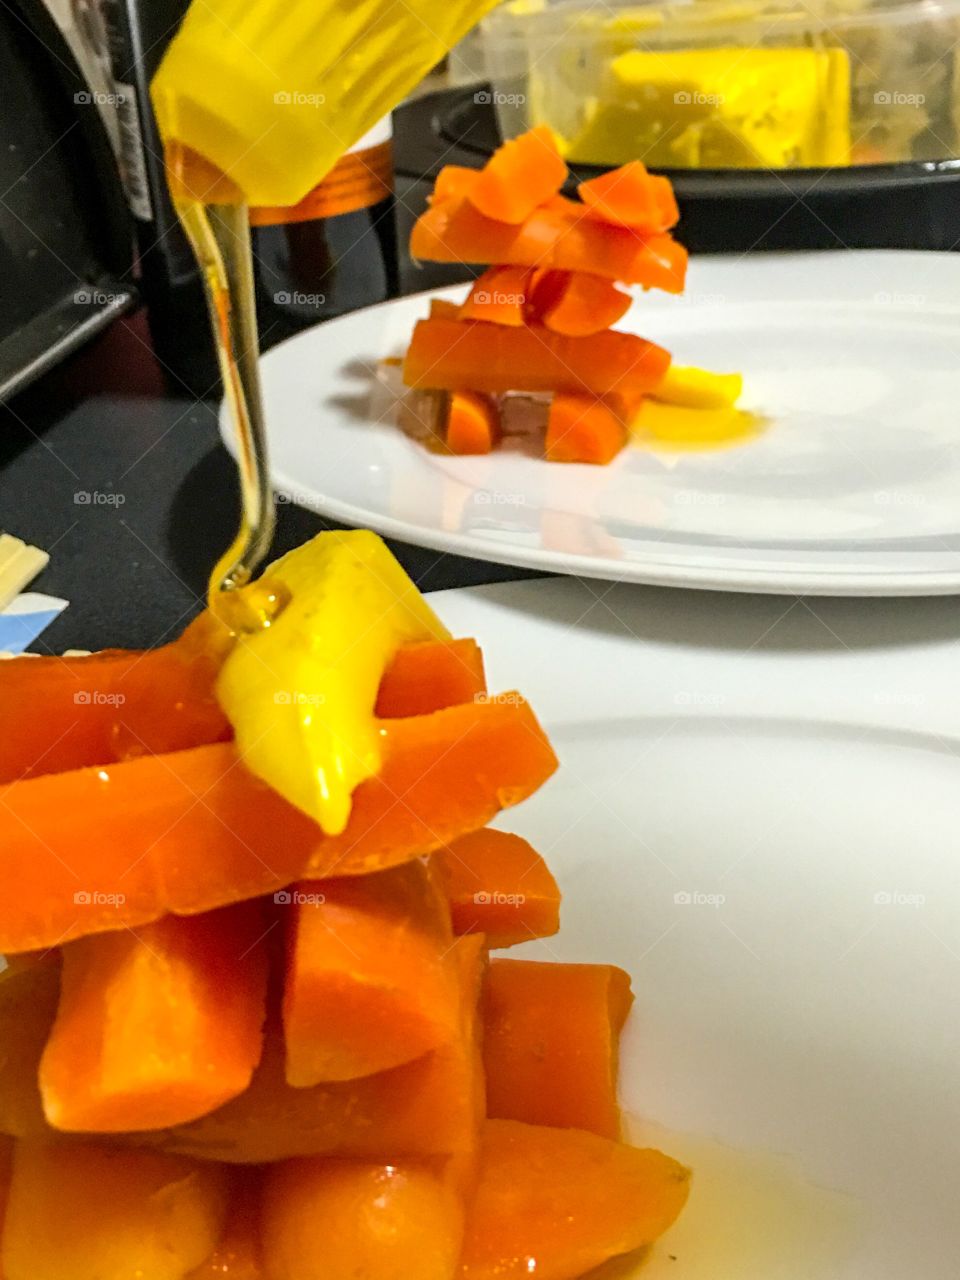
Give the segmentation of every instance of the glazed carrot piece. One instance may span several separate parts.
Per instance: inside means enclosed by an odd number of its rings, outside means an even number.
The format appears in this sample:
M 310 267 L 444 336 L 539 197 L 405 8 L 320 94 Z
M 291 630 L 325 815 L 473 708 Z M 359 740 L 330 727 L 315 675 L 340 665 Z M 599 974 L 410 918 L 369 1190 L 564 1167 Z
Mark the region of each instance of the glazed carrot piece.
M 265 1274 L 262 1264 L 260 1221 L 262 1180 L 260 1169 L 237 1169 L 232 1170 L 230 1199 L 226 1220 L 220 1239 L 210 1256 L 187 1276 L 184 1280 L 264 1280 Z
M 463 1280 L 522 1280 L 534 1273 L 538 1280 L 574 1280 L 607 1260 L 654 1242 L 678 1218 L 689 1192 L 690 1171 L 657 1150 L 634 1148 L 577 1130 L 542 1127 L 492 1119 L 485 1125 L 478 1190 L 468 1210 L 461 1274 Z
M 423 715 L 480 698 L 487 691 L 482 652 L 474 639 L 461 639 L 448 642 L 429 641 L 404 647 L 398 650 L 382 677 L 375 710 L 376 717 L 383 719 L 409 717 Z
M 142 754 L 177 750 L 230 737 L 231 729 L 213 693 L 213 684 L 231 640 L 224 628 L 204 612 L 172 644 L 144 653 L 115 650 L 78 658 L 41 657 L 13 659 L 0 664 L 0 783 L 96 764 L 107 764 Z
M 632 334 L 609 331 L 582 338 L 570 338 L 533 325 L 519 330 L 477 322 L 455 322 L 439 319 L 418 322 L 404 361 L 404 380 L 407 386 L 451 390 L 466 387 L 485 392 L 528 391 L 587 392 L 596 397 L 613 391 L 642 392 L 661 381 L 671 359 L 666 350 Z
M 617 1098 L 619 1036 L 633 1000 L 629 975 L 615 966 L 496 960 L 489 966 L 484 983 L 483 1014 L 484 1030 L 483 1045 L 489 1116 L 534 1124 L 587 1130 L 612 1139 L 620 1136 L 620 1113 Z
M 0 783 L 95 765 L 110 764 L 144 754 L 158 754 L 230 739 L 233 732 L 212 690 L 230 641 L 223 627 L 205 611 L 170 645 L 146 652 L 114 650 L 77 658 L 29 658 L 9 660 L 0 665 L 0 725 L 16 725 L 16 732 L 0 732 Z M 388 699 L 403 698 L 401 683 L 407 668 L 401 664 L 383 679 L 389 683 Z M 455 304 L 434 300 L 444 316 L 455 319 L 459 309 Z
M 262 1061 L 247 1091 L 223 1107 L 189 1125 L 135 1136 L 138 1143 L 202 1158 L 242 1164 L 272 1162 L 300 1156 L 324 1155 L 394 1161 L 405 1157 L 457 1156 L 464 1159 L 476 1153 L 484 1107 L 484 1092 L 477 1011 L 483 956 L 483 939 L 475 936 L 454 941 L 452 953 L 461 986 L 459 1033 L 446 1044 L 416 1060 L 386 1072 L 351 1080 L 295 1089 L 286 1082 L 283 1035 L 279 1025 L 268 1028 Z
M 427 862 L 419 860 L 365 876 L 303 882 L 290 893 L 275 896 L 287 902 L 287 958 L 284 982 L 283 1009 L 287 1082 L 301 1088 L 327 1081 L 348 1080 L 393 1068 L 431 1051 L 456 1033 L 459 1001 L 456 976 L 449 959 L 452 936 L 450 911 L 442 884 Z
M 229 743 L 129 761 L 106 770 L 79 770 L 0 787 L 0 882 L 4 884 L 5 906 L 0 916 L 0 951 L 13 952 L 54 945 L 91 933 L 135 927 L 170 912 L 184 916 L 274 891 L 300 878 L 361 874 L 403 863 L 491 820 L 498 811 L 531 795 L 556 768 L 556 757 L 526 702 L 513 696 L 456 706 L 425 716 L 380 722 L 385 762 L 380 774 L 356 788 L 350 821 L 341 836 L 325 836 L 313 822 L 248 772 Z
M 455 320 L 459 318 L 460 308 L 457 304 L 445 299 L 435 298 L 430 300 L 430 308 L 429 315 L 431 319 L 440 319 Z
M 642 162 L 636 160 L 578 185 L 578 195 L 593 216 L 616 225 L 631 227 L 650 233 L 669 231 L 680 218 L 672 185 L 668 179 L 650 174 Z
M 442 1169 L 428 1162 L 405 1160 L 382 1162 L 307 1158 L 276 1164 L 266 1171 L 262 1213 L 266 1280 L 426 1280 L 454 1280 L 457 1274 L 464 1227 L 464 1203 Z
M 418 260 L 472 264 L 503 264 L 574 271 L 586 271 L 615 281 L 678 293 L 683 291 L 687 261 L 686 250 L 667 233 L 648 234 L 590 217 L 584 205 L 557 196 L 516 227 L 486 218 L 466 199 L 445 201 L 432 206 L 421 215 L 411 232 L 410 255 Z
M 622 318 L 633 302 L 631 296 L 618 288 L 609 280 L 584 272 L 545 271 L 536 274 L 530 292 L 529 317 L 554 332 L 570 336 L 588 336 L 609 328 Z
M 144 1150 L 121 1150 L 112 1144 L 89 1141 L 56 1144 L 19 1141 L 15 1147 L 0 1266 L 6 1280 L 130 1280 L 178 1280 L 209 1256 L 221 1235 L 227 1211 L 229 1175 L 225 1168 Z
M 492 397 L 481 392 L 467 391 L 452 391 L 449 396 L 445 434 L 445 441 L 451 452 L 458 455 L 482 455 L 490 453 L 500 439 L 500 424 L 498 407 Z
M 129 1132 L 187 1122 L 212 1110 L 244 1091 L 260 1058 L 266 1006 L 267 954 L 263 939 L 267 929 L 258 903 L 246 903 L 191 918 L 166 917 L 139 928 L 79 939 L 63 948 L 63 972 L 58 1012 L 40 1063 L 39 1080 L 46 1118 L 52 1127 L 68 1132 Z
M 0 974 L 0 1117 L 0 1132 L 27 1139 L 48 1132 L 38 1082 L 38 1064 L 56 1014 L 60 988 L 60 962 L 58 953 L 52 953 L 41 961 L 22 966 L 16 965 Z
M 618 413 L 601 398 L 580 394 L 556 394 L 551 401 L 545 443 L 545 454 L 550 461 L 599 464 L 607 464 L 619 453 L 626 443 L 626 429 Z
M 507 141 L 497 149 L 469 187 L 467 197 L 477 210 L 488 218 L 510 224 L 522 223 L 543 202 L 560 191 L 568 175 L 567 166 L 560 155 L 551 131 L 545 126 L 539 126 L 516 138 Z
M 490 948 L 504 947 L 555 934 L 559 927 L 560 891 L 544 860 L 527 841 L 517 835 L 491 828 L 485 828 L 459 837 L 435 855 L 445 879 L 450 902 L 454 929 L 457 934 L 484 933 Z
M 460 309 L 459 318 L 463 320 L 480 320 L 520 328 L 525 322 L 524 309 L 530 294 L 532 273 L 529 268 L 510 266 L 493 266 L 486 271 L 475 281 L 470 293 Z
M 430 203 L 434 204 L 462 198 L 468 195 L 473 188 L 479 176 L 479 170 L 457 165 L 445 165 L 438 174 L 430 198 Z

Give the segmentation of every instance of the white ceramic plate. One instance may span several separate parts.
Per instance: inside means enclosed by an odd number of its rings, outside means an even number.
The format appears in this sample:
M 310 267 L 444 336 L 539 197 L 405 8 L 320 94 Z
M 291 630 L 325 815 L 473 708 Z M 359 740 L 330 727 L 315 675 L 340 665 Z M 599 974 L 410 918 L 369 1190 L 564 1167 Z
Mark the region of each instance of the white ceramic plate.
M 394 398 L 373 382 L 377 359 L 403 350 L 416 319 L 426 314 L 427 296 L 407 298 L 318 326 L 275 348 L 261 362 L 276 486 L 296 501 L 337 519 L 442 551 L 591 577 L 735 590 L 824 594 L 911 595 L 960 592 L 960 255 L 877 251 L 694 259 L 684 298 L 644 295 L 621 324 L 666 344 L 679 362 L 746 373 L 746 405 L 768 414 L 774 423 L 763 437 L 714 453 L 659 454 L 629 448 L 610 468 L 558 465 L 503 452 L 481 459 L 431 455 L 396 429 Z M 464 288 L 440 292 L 462 298 Z
M 956 1280 L 960 1263 L 960 1106 L 960 683 L 956 679 L 958 630 L 953 602 L 818 601 L 815 605 L 551 580 L 441 593 L 431 599 L 454 632 L 482 637 L 492 690 L 520 689 L 527 694 L 557 746 L 562 768 L 534 799 L 504 815 L 503 825 L 527 836 L 546 854 L 566 894 L 559 936 L 520 950 L 535 958 L 614 962 L 632 972 L 637 999 L 624 1046 L 622 1077 L 625 1106 L 645 1120 L 636 1134 L 690 1160 L 696 1173 L 690 1208 L 641 1275 L 677 1280 Z

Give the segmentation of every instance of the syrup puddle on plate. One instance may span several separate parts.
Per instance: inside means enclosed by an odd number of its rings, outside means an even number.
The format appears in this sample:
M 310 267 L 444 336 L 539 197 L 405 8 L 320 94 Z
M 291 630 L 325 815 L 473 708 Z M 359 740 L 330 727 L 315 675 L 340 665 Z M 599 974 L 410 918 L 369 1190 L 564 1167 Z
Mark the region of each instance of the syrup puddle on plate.
M 626 1137 L 633 1145 L 659 1148 L 694 1170 L 690 1198 L 678 1222 L 652 1250 L 615 1260 L 590 1273 L 588 1280 L 743 1280 L 832 1280 L 855 1246 L 858 1233 L 858 1201 L 843 1193 L 815 1185 L 805 1178 L 797 1162 L 785 1156 L 739 1151 L 712 1140 L 675 1132 L 633 1117 L 626 1121 Z

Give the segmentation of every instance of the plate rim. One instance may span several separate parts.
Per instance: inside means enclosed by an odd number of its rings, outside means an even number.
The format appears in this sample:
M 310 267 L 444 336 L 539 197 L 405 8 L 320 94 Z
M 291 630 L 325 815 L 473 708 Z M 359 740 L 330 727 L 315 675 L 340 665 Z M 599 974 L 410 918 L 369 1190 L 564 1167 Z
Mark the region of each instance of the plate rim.
M 923 597 L 960 594 L 960 562 L 955 570 L 898 568 L 889 566 L 826 568 L 804 558 L 817 544 L 796 549 L 788 558 L 771 565 L 750 564 L 751 550 L 744 550 L 738 562 L 718 564 L 715 551 L 691 542 L 691 556 L 659 555 L 648 543 L 641 543 L 630 560 L 619 562 L 604 556 L 571 553 L 535 546 L 487 542 L 475 533 L 448 532 L 370 510 L 332 496 L 310 491 L 271 462 L 270 475 L 274 491 L 295 494 L 294 504 L 349 526 L 371 528 L 381 535 L 428 549 L 471 559 L 566 576 L 692 590 L 798 596 L 802 595 L 878 598 Z M 960 272 L 960 254 L 951 251 L 906 249 L 841 249 L 812 251 L 794 250 L 763 253 L 762 262 L 784 264 L 815 256 L 819 260 L 885 258 L 908 262 L 913 259 L 950 261 L 951 267 Z M 277 358 L 275 354 L 312 332 L 368 314 L 462 289 L 469 281 L 429 288 L 357 309 L 292 335 L 259 357 L 262 366 Z M 233 458 L 237 455 L 224 399 L 217 410 L 220 439 Z M 693 261 L 711 263 L 739 261 L 744 255 L 705 255 Z M 266 428 L 270 444 L 269 416 Z

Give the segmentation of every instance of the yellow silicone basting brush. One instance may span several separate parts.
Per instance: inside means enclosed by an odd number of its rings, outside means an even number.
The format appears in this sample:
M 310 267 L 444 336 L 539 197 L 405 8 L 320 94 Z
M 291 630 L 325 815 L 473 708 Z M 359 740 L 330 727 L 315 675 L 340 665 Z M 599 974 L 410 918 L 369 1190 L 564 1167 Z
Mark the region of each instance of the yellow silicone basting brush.
M 495 0 L 262 0 L 194 0 L 153 81 L 152 96 L 164 144 L 180 143 L 229 177 L 248 205 L 277 206 L 295 204 L 326 175 L 337 159 L 408 93 L 460 38 L 495 5 Z

